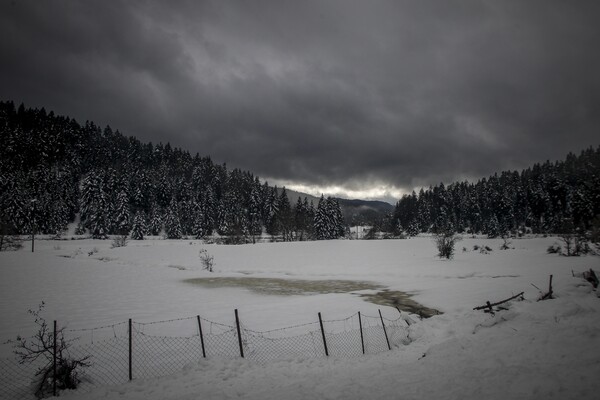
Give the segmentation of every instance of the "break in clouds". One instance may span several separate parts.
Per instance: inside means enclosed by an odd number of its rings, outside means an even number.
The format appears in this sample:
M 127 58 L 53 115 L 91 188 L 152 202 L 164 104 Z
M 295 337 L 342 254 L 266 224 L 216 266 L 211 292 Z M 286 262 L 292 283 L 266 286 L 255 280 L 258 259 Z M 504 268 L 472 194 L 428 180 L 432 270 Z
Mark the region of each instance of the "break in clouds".
M 593 1 L 279 1 L 171 1 L 12 1 L 0 2 L 0 76 L 1 98 L 75 117 L 81 124 L 89 119 L 145 141 L 166 142 L 252 172 L 273 183 L 311 187 L 337 187 L 350 192 L 386 187 L 390 192 L 376 194 L 384 199 L 415 187 L 483 176 L 504 169 L 519 169 L 541 161 L 565 158 L 566 153 L 599 144 L 600 110 L 600 3 Z

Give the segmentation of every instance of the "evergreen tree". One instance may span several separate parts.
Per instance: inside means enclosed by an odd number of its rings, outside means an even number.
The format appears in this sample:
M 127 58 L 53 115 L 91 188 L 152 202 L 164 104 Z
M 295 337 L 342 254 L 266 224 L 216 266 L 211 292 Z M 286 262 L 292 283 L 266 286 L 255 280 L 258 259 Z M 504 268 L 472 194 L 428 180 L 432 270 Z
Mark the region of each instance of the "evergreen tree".
M 328 217 L 326 209 L 326 202 L 323 195 L 322 195 L 317 206 L 314 219 L 314 227 L 315 235 L 317 240 L 325 240 L 330 238 L 329 235 L 330 230 L 329 225 Z
M 165 224 L 164 226 L 167 239 L 181 239 L 183 235 L 180 221 L 178 205 L 174 197 L 167 210 L 165 218 Z
M 159 209 L 156 203 L 152 208 L 152 210 L 148 227 L 147 233 L 154 236 L 160 235 L 163 228 L 163 223 L 162 214 Z
M 120 235 L 127 235 L 131 229 L 130 221 L 131 217 L 129 207 L 129 199 L 126 192 L 123 190 L 117 195 L 117 205 L 115 211 L 115 219 L 116 233 Z
M 308 214 L 307 205 L 306 207 L 307 198 L 305 197 L 303 202 L 299 196 L 294 209 L 294 228 L 296 232 L 296 236 L 299 241 L 306 240 L 306 235 L 307 227 L 309 222 L 307 212 Z
M 292 211 L 285 187 L 282 190 L 277 203 L 278 205 L 277 212 L 275 216 L 277 226 L 276 230 L 282 235 L 284 241 L 292 241 L 293 239 L 292 235 L 293 229 L 293 215 Z
M 192 206 L 193 210 L 192 225 L 192 235 L 197 239 L 202 239 L 205 235 L 205 222 L 204 217 L 205 215 L 199 202 L 194 202 Z
M 316 239 L 319 240 L 335 239 L 341 237 L 345 234 L 345 227 L 341 210 L 338 201 L 330 197 L 329 196 L 326 200 L 322 194 L 317 207 L 314 218 L 314 228 Z
M 145 226 L 145 218 L 142 212 L 138 211 L 135 215 L 133 222 L 131 233 L 131 239 L 136 240 L 143 240 L 146 229 Z
M 104 239 L 108 238 L 109 226 L 109 222 L 107 216 L 109 215 L 106 211 L 108 207 L 107 206 L 104 192 L 102 190 L 98 196 L 94 204 L 95 206 L 91 211 L 89 218 L 89 229 L 93 239 Z
M 257 177 L 251 189 L 248 207 L 248 221 L 250 233 L 253 243 L 255 243 L 255 236 L 260 235 L 262 227 L 261 222 L 261 193 L 261 185 Z
M 278 197 L 277 192 L 277 186 L 271 188 L 267 187 L 267 192 L 264 205 L 264 220 L 267 233 L 274 236 L 279 234 L 277 219 L 276 217 L 279 211 Z

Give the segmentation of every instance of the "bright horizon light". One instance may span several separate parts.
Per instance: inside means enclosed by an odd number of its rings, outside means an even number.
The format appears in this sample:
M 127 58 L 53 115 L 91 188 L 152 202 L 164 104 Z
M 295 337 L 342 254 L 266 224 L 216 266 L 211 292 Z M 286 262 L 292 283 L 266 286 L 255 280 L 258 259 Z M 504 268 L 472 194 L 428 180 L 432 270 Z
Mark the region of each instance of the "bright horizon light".
M 349 199 L 374 200 L 384 201 L 393 205 L 407 192 L 393 186 L 381 184 L 358 190 L 350 189 L 336 185 L 325 185 L 327 186 L 299 184 L 276 180 L 268 180 L 270 185 L 274 185 L 298 192 L 305 193 L 319 198 L 321 195 Z

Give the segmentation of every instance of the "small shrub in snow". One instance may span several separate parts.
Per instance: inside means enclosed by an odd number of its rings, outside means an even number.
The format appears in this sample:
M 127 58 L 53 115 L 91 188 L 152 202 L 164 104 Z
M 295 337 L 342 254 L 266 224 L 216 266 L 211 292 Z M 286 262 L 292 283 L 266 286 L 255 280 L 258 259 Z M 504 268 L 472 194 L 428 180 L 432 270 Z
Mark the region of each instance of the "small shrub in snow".
M 478 251 L 482 254 L 488 254 L 494 250 L 490 247 L 486 245 L 485 246 L 479 245 L 474 245 L 473 247 L 473 251 Z
M 561 254 L 562 252 L 561 247 L 555 244 L 554 245 L 550 245 L 547 249 L 547 253 L 550 254 Z
M 568 257 L 571 256 L 578 256 L 590 254 L 596 254 L 590 246 L 586 237 L 578 235 L 561 235 L 560 239 L 564 245 L 562 247 L 555 244 L 555 249 L 550 249 L 554 246 L 550 246 L 547 251 L 550 253 L 560 254 Z
M 589 235 L 587 235 L 584 227 L 580 226 L 576 228 L 573 223 L 572 219 L 565 217 L 560 228 L 559 238 L 562 243 L 562 255 L 567 256 L 577 256 L 594 253 L 589 244 Z
M 204 269 L 210 271 L 208 272 L 213 272 L 214 258 L 212 255 L 210 255 L 206 249 L 201 249 L 199 253 L 199 255 L 203 268 Z
M 86 229 L 83 224 L 84 223 L 79 222 L 74 233 L 76 234 L 74 235 L 85 235 L 86 233 Z
M 88 361 L 91 356 L 87 355 L 80 358 L 71 357 L 68 350 L 74 341 L 65 339 L 63 333 L 64 327 L 54 330 L 41 315 L 44 305 L 42 301 L 37 310 L 27 311 L 32 315 L 38 331 L 31 338 L 25 338 L 18 336 L 14 342 L 14 353 L 19 360 L 19 364 L 29 364 L 41 361 L 45 364 L 38 368 L 35 373 L 34 382 L 35 396 L 39 399 L 52 396 L 55 379 L 58 392 L 69 389 L 76 389 L 80 381 L 78 374 L 80 370 L 91 365 Z M 54 356 L 56 347 L 56 376 L 54 376 Z
M 511 248 L 512 247 L 510 247 L 512 243 L 511 243 L 510 239 L 506 237 L 502 237 L 503 241 L 503 243 L 500 247 L 500 250 L 507 250 Z
M 111 248 L 125 247 L 128 243 L 128 237 L 127 233 L 122 235 L 118 235 L 114 237 L 111 246 Z
M 21 249 L 23 246 L 22 240 L 19 236 L 15 235 L 14 236 L 10 235 L 0 235 L 0 251 L 15 251 Z
M 456 236 L 454 232 L 448 231 L 444 231 L 433 235 L 435 244 L 438 250 L 438 257 L 443 258 L 449 259 L 453 258 L 454 252 L 454 247 L 456 242 L 460 240 L 460 237 Z

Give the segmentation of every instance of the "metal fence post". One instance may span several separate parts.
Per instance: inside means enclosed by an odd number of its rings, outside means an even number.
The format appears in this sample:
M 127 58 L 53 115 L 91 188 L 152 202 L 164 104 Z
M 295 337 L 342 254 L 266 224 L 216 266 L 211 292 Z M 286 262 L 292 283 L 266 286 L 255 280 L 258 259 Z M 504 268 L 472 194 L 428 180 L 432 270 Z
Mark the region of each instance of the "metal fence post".
M 382 324 L 383 329 L 387 344 L 389 350 L 391 350 L 391 348 L 387 333 L 385 325 L 383 319 L 380 309 L 379 308 L 379 313 Z
M 129 380 L 131 381 L 133 377 L 132 372 L 132 341 L 132 319 L 129 319 L 129 330 L 128 328 L 129 334 L 129 348 L 128 353 L 129 357 Z
M 320 326 L 322 334 L 323 342 L 326 356 L 329 356 L 325 333 L 323 323 L 320 311 L 318 314 L 319 318 Z
M 57 396 L 57 322 L 58 321 L 54 320 L 53 327 L 53 396 Z
M 202 328 L 201 323 L 201 319 L 199 315 L 197 315 L 197 319 L 199 330 L 199 332 L 201 343 L 203 358 L 206 358 L 205 346 L 204 341 Z
M 238 339 L 241 357 L 244 358 L 243 344 L 242 341 L 240 325 L 239 320 L 238 311 L 239 310 L 235 309 L 235 315 L 237 330 Z
M 363 333 L 362 324 L 361 314 L 359 310 L 358 314 L 360 333 L 361 343 L 362 349 L 362 353 L 365 354 L 365 349 Z

